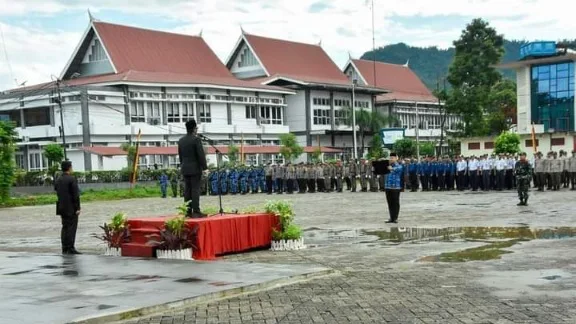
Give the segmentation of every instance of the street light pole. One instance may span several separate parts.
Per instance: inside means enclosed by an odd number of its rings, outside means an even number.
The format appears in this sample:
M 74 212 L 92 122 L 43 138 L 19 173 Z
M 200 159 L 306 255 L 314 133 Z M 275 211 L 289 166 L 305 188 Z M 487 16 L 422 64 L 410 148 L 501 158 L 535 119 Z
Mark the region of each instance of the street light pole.
M 417 160 L 420 161 L 420 156 L 419 137 L 419 132 L 420 122 L 418 106 L 418 102 L 415 102 L 416 122 L 415 134 L 416 136 L 416 148 Z
M 357 83 L 357 79 L 355 78 L 353 79 L 352 88 L 352 104 L 351 102 L 352 110 L 352 118 L 353 138 L 353 156 L 356 161 L 357 159 L 357 142 L 356 123 L 355 102 L 355 87 Z
M 67 151 L 64 126 L 63 110 L 62 105 L 62 100 L 60 88 L 60 80 L 57 80 L 56 82 L 58 97 L 58 102 L 60 113 L 60 121 L 61 123 L 60 128 L 60 132 L 62 139 L 63 150 L 64 156 L 64 160 L 67 160 Z

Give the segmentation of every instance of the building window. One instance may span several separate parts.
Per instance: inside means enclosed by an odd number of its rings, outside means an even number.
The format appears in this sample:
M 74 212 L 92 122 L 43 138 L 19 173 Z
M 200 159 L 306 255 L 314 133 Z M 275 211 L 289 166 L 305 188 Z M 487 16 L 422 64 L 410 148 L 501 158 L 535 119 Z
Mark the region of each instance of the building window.
M 93 44 L 91 48 L 91 53 L 89 56 L 89 62 L 102 61 L 107 60 L 107 58 L 106 54 L 102 45 L 98 39 L 95 39 Z
M 15 162 L 17 169 L 24 170 L 25 170 L 25 164 L 24 155 L 21 153 L 16 153 L 15 156 Z
M 280 145 L 280 141 L 278 140 L 262 140 L 261 142 L 262 146 L 276 146 Z
M 258 62 L 256 58 L 253 54 L 248 47 L 245 47 L 243 51 L 240 55 L 240 59 L 238 62 L 238 67 L 244 67 L 257 66 Z
M 369 108 L 369 102 L 367 101 L 355 101 L 355 107 L 358 108 Z
M 199 122 L 202 123 L 211 123 L 211 108 L 209 103 L 197 103 L 197 107 L 199 116 Z
M 50 125 L 50 107 L 42 107 L 40 108 L 36 108 L 24 109 L 24 121 L 26 127 Z
M 528 147 L 533 147 L 532 141 L 533 140 L 529 139 L 525 141 L 525 146 Z M 539 146 L 539 141 L 540 140 L 536 139 L 536 146 Z
M 328 109 L 314 109 L 313 114 L 313 124 L 316 125 L 330 125 L 331 123 L 330 118 L 330 110 Z
M 494 142 L 485 142 L 484 144 L 484 148 L 487 149 L 494 149 Z
M 531 71 L 531 109 L 532 121 L 539 124 L 543 124 L 545 131 L 552 129 L 556 131 L 574 131 L 574 93 L 575 87 L 574 82 L 575 78 L 574 73 L 574 62 L 565 62 L 556 64 L 532 66 Z
M 328 98 L 313 98 L 313 104 L 319 106 L 329 106 L 330 104 L 330 99 Z
M 480 148 L 480 143 L 478 142 L 470 142 L 472 143 L 468 143 L 468 150 L 479 150 Z
M 348 122 L 348 112 L 347 110 L 337 109 L 333 111 L 335 112 L 334 113 L 335 125 L 337 126 L 342 125 L 346 125 Z
M 140 122 L 145 122 L 145 117 L 144 102 L 133 102 L 135 101 L 131 102 L 131 122 L 137 123 Z
M 88 98 L 89 100 L 96 101 L 105 101 L 105 99 L 106 97 L 102 95 L 89 95 Z
M 150 125 L 157 125 L 161 124 L 161 118 L 160 103 L 158 102 L 147 102 L 147 120 Z
M 181 104 L 182 110 L 182 122 L 186 122 L 191 120 L 194 119 L 194 108 L 192 103 L 183 103 Z
M 180 103 L 170 102 L 168 103 L 167 104 L 167 122 L 170 123 L 178 123 L 181 121 L 180 118 Z
M 29 155 L 29 159 L 30 165 L 29 170 L 43 170 L 47 164 L 44 155 L 41 153 L 30 153 Z
M 21 121 L 20 110 L 13 110 L 9 111 L 6 111 L 0 112 L 0 121 L 10 121 L 14 122 L 16 127 L 21 127 Z
M 260 108 L 260 123 L 263 124 L 270 124 L 281 125 L 283 124 L 282 111 L 282 107 L 262 106 Z
M 554 146 L 561 146 L 565 145 L 565 139 L 563 138 L 552 138 L 551 141 L 551 145 Z
M 169 157 L 168 155 L 169 167 L 173 168 L 177 167 L 180 163 L 179 161 L 179 157 L 176 155 L 170 155 Z
M 257 114 L 257 108 L 256 106 L 248 105 L 244 108 L 246 108 L 246 119 L 256 119 L 257 117 L 256 112 Z

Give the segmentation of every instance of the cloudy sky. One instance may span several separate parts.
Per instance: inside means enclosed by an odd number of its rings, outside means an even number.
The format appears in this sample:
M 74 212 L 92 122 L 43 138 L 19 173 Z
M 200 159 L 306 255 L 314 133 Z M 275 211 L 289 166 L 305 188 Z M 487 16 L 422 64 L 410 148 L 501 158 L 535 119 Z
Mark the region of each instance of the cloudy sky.
M 87 8 L 99 20 L 154 29 L 197 35 L 203 29 L 203 37 L 222 60 L 226 59 L 240 34 L 240 25 L 247 33 L 312 43 L 322 42 L 322 46 L 339 66 L 345 65 L 349 53 L 355 57 L 372 48 L 371 0 L 118 0 L 0 0 L 0 63 L 0 90 L 11 88 L 27 80 L 27 85 L 48 81 L 52 75 L 59 75 L 88 24 Z M 469 21 L 478 16 L 487 20 L 508 38 L 534 40 L 552 40 L 575 37 L 571 31 L 576 30 L 576 20 L 568 9 L 572 1 L 565 0 L 374 0 L 375 14 L 376 47 L 401 41 L 411 45 L 448 47 Z

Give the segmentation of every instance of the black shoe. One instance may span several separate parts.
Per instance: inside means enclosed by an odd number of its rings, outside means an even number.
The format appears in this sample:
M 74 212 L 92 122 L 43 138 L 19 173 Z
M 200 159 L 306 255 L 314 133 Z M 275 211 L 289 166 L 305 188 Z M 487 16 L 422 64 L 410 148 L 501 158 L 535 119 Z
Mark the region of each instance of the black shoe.
M 384 223 L 396 223 L 396 222 L 392 220 L 389 220 Z
M 207 217 L 207 214 L 206 214 L 199 212 L 194 212 L 189 216 L 186 217 L 189 218 L 203 218 Z
M 66 254 L 77 255 L 81 255 L 82 253 L 78 251 L 74 248 L 67 251 L 69 252 Z

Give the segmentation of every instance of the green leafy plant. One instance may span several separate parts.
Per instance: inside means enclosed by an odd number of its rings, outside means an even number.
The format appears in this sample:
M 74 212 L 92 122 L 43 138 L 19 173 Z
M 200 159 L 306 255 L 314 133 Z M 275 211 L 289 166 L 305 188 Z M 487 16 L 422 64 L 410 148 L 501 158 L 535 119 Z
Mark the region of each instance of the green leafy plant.
M 272 236 L 274 240 L 286 239 L 287 240 L 296 240 L 302 237 L 302 231 L 299 226 L 292 223 L 294 219 L 294 214 L 293 207 L 291 203 L 287 201 L 267 201 L 265 207 L 266 212 L 273 214 L 279 217 L 280 221 L 280 228 L 272 228 Z
M 510 154 L 515 154 L 520 152 L 520 137 L 518 134 L 509 132 L 502 132 L 496 139 L 494 145 L 494 153 L 497 154 L 505 153 Z
M 302 229 L 298 226 L 294 224 L 290 224 L 284 230 L 282 237 L 286 240 L 297 240 L 301 238 L 302 236 Z
M 185 216 L 188 212 L 189 205 L 191 201 L 187 201 L 175 208 L 178 210 L 178 215 Z
M 304 150 L 298 143 L 296 136 L 292 133 L 288 133 L 280 136 L 280 145 L 281 143 L 280 153 L 285 159 L 288 163 L 298 158 L 302 154 Z
M 108 224 L 106 223 L 102 226 L 98 226 L 105 232 L 102 234 L 93 234 L 93 238 L 94 237 L 104 242 L 106 242 L 109 248 L 121 248 L 122 243 L 128 242 L 130 238 L 129 227 L 125 213 L 116 213 L 112 218 Z
M 195 250 L 197 248 L 196 244 L 197 238 L 198 224 L 191 225 L 186 223 L 186 219 L 181 216 L 172 218 L 165 221 L 164 228 L 160 229 L 159 234 L 148 235 L 148 244 L 156 247 L 162 250 L 179 250 L 191 248 Z
M 10 200 L 10 190 L 14 182 L 15 176 L 16 175 L 14 154 L 15 150 L 15 145 L 17 138 L 17 134 L 15 130 L 15 126 L 13 122 L 0 121 L 0 202 L 4 203 Z

